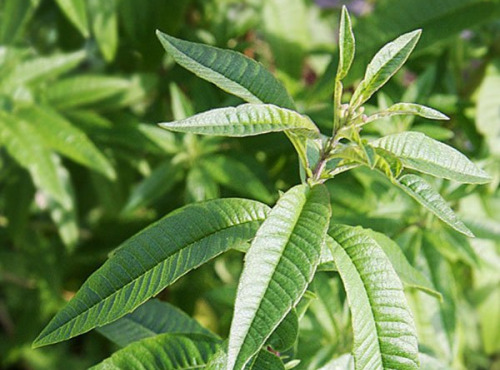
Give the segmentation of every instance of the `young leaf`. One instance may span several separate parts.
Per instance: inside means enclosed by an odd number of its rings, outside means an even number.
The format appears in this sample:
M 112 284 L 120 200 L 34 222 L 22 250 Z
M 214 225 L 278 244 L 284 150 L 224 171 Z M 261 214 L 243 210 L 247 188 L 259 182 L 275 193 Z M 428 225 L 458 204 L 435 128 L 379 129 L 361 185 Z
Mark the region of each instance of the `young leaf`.
M 98 332 L 121 347 L 125 347 L 131 343 L 150 337 L 165 333 L 188 334 L 198 333 L 207 336 L 213 336 L 210 331 L 201 326 L 198 322 L 186 314 L 176 307 L 168 303 L 153 299 L 145 303 L 129 314 L 109 324 L 97 329 Z
M 122 212 L 124 215 L 134 211 L 141 206 L 147 206 L 168 192 L 181 178 L 183 172 L 180 166 L 173 165 L 171 159 L 168 159 L 163 162 L 133 189 Z
M 220 199 L 186 206 L 171 213 L 134 236 L 121 245 L 105 264 L 88 279 L 74 297 L 52 320 L 33 343 L 35 347 L 41 346 L 65 340 L 111 322 L 123 316 L 160 291 L 186 273 L 225 251 L 252 238 L 259 225 L 265 218 L 269 207 L 255 201 L 239 199 Z
M 221 49 L 206 45 L 186 41 L 178 39 L 161 32 L 157 30 L 157 36 L 165 49 L 174 59 L 178 63 L 201 78 L 214 84 L 223 90 L 237 96 L 250 103 L 259 103 L 272 104 L 294 110 L 295 106 L 292 99 L 279 81 L 259 63 L 237 52 Z
M 139 367 L 145 369 L 166 369 L 175 370 L 200 368 L 207 364 L 211 356 L 215 353 L 220 344 L 220 340 L 213 337 L 210 337 L 199 334 L 175 334 L 167 333 L 135 342 L 124 348 L 116 352 L 109 358 L 90 369 L 94 370 L 129 369 Z
M 472 233 L 456 215 L 439 193 L 430 186 L 427 182 L 417 175 L 407 174 L 396 180 L 396 184 L 419 203 L 429 210 L 440 219 L 454 229 L 470 237 L 475 237 Z
M 401 36 L 386 45 L 377 53 L 369 64 L 366 71 L 364 78 L 353 94 L 350 105 L 356 109 L 365 102 L 391 78 L 402 66 L 406 61 L 413 50 L 421 34 L 421 30 L 417 30 Z
M 19 111 L 18 115 L 36 129 L 39 133 L 46 145 L 73 160 L 104 175 L 110 179 L 114 179 L 116 175 L 114 169 L 108 160 L 90 140 L 85 133 L 73 125 L 55 111 L 48 107 L 39 105 L 28 107 Z
M 352 29 L 351 20 L 347 8 L 343 5 L 341 18 L 340 22 L 339 39 L 339 62 L 336 79 L 341 80 L 346 76 L 350 68 L 354 58 L 355 50 L 355 40 L 354 35 Z
M 378 244 L 361 228 L 341 225 L 334 225 L 329 229 L 329 234 L 335 242 L 332 249 L 332 254 L 345 287 L 347 297 L 351 311 L 354 336 L 353 351 L 356 369 L 419 369 L 417 336 L 412 315 L 406 301 L 402 285 L 387 256 Z
M 89 38 L 89 31 L 87 15 L 86 10 L 86 4 L 85 0 L 56 0 L 59 6 L 73 25 L 77 28 L 84 38 Z
M 382 148 L 396 155 L 402 162 L 405 167 L 438 177 L 465 183 L 476 183 L 480 184 L 489 182 L 491 179 L 487 173 L 480 169 L 466 157 L 455 149 L 447 145 L 432 139 L 421 133 L 413 132 L 405 132 L 386 136 L 370 143 L 373 146 Z
M 182 132 L 189 132 L 198 134 L 211 135 L 240 137 L 245 136 L 252 136 L 270 132 L 291 131 L 307 134 L 318 134 L 319 130 L 316 126 L 309 118 L 294 111 L 267 104 L 244 104 L 236 107 L 221 108 L 208 111 L 179 121 L 159 123 L 160 127 L 170 130 Z
M 258 351 L 279 324 L 301 298 L 313 276 L 319 260 L 331 212 L 328 191 L 324 185 L 318 185 L 311 188 L 305 184 L 296 186 L 283 195 L 259 229 L 246 256 L 244 267 L 239 284 L 229 339 L 228 360 L 228 369 L 242 369 Z
M 391 106 L 387 109 L 383 111 L 370 116 L 362 123 L 364 124 L 380 119 L 397 115 L 415 115 L 423 117 L 428 119 L 439 120 L 449 120 L 449 117 L 436 110 L 422 105 L 410 103 L 398 103 Z

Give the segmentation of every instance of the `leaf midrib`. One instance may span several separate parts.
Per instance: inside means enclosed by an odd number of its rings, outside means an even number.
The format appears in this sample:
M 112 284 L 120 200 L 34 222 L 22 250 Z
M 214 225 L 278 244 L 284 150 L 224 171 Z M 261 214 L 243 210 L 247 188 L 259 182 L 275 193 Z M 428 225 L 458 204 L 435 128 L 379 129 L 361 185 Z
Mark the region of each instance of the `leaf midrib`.
M 125 289 L 130 285 L 134 283 L 143 276 L 156 268 L 163 263 L 173 255 L 181 252 L 202 240 L 224 231 L 233 227 L 245 225 L 254 222 L 258 221 L 262 221 L 261 219 L 257 218 L 258 219 L 246 221 L 242 223 L 221 228 L 202 237 L 188 244 L 174 253 L 169 255 L 165 258 L 160 261 L 146 271 L 137 276 L 133 280 L 128 283 L 91 306 L 87 308 L 76 316 L 66 322 L 48 333 L 43 337 L 40 340 L 54 334 L 56 332 L 67 326 L 95 307 L 108 300 L 113 296 L 119 292 Z M 180 275 L 171 282 L 169 283 L 171 284 L 181 277 L 183 275 Z M 113 322 L 123 316 L 120 316 L 115 319 L 105 324 Z M 93 327 L 99 327 L 106 324 L 96 325 Z M 74 334 L 67 339 L 69 339 L 79 334 Z M 92 329 L 88 329 L 80 334 L 84 333 Z M 197 267 L 198 266 L 193 266 L 190 270 Z M 145 302 L 149 297 L 142 301 Z M 219 254 L 224 252 L 224 251 L 217 253 Z M 39 342 L 38 339 L 35 343 Z

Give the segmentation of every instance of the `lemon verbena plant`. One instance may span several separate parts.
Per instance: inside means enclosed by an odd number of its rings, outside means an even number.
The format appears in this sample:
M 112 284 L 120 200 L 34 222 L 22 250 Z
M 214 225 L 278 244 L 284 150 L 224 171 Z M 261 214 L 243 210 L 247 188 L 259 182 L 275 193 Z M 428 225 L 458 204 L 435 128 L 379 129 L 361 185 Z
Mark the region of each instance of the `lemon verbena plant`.
M 421 133 L 403 132 L 368 141 L 359 135 L 365 124 L 381 118 L 397 115 L 417 115 L 428 119 L 447 120 L 446 116 L 432 108 L 410 103 L 397 103 L 373 115 L 365 115 L 363 106 L 403 65 L 417 44 L 421 31 L 417 30 L 403 35 L 383 47 L 371 60 L 363 78 L 346 103 L 343 94 L 343 80 L 348 73 L 355 55 L 355 41 L 348 12 L 344 7 L 340 18 L 339 59 L 333 96 L 334 111 L 330 135 L 323 135 L 311 119 L 297 111 L 293 100 L 277 79 L 260 64 L 238 53 L 177 39 L 161 32 L 157 34 L 165 49 L 177 63 L 204 79 L 248 102 L 239 106 L 215 109 L 174 122 L 159 123 L 163 129 L 191 134 L 240 137 L 283 131 L 297 150 L 302 182 L 283 193 L 273 208 L 254 200 L 231 198 L 211 200 L 187 205 L 167 215 L 123 243 L 86 282 L 66 306 L 53 319 L 34 342 L 35 347 L 67 340 L 96 328 L 123 347 L 95 368 L 151 368 L 280 369 L 296 367 L 292 349 L 298 334 L 298 320 L 307 305 L 300 304 L 309 297 L 308 288 L 318 268 L 335 271 L 341 276 L 350 310 L 353 337 L 352 356 L 356 369 L 419 369 L 419 346 L 413 317 L 403 290 L 404 282 L 440 298 L 431 283 L 407 262 L 401 251 L 370 230 L 331 222 L 331 203 L 325 182 L 334 180 L 339 173 L 363 166 L 380 173 L 450 227 L 467 236 L 473 235 L 437 191 L 416 172 L 465 183 L 486 183 L 490 177 L 458 151 Z M 243 250 L 246 254 L 234 304 L 234 313 L 228 339 L 218 337 L 169 304 L 149 299 L 190 271 L 230 249 Z

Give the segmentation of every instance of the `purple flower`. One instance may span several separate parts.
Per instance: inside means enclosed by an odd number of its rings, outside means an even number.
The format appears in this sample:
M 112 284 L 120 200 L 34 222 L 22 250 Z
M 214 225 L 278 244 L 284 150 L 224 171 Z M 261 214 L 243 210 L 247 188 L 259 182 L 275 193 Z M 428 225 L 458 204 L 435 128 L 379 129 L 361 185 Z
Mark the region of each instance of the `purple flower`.
M 363 15 L 372 11 L 373 7 L 372 3 L 365 0 L 314 0 L 316 4 L 320 7 L 324 9 L 328 9 L 339 8 L 343 5 L 346 5 L 349 11 L 357 15 Z

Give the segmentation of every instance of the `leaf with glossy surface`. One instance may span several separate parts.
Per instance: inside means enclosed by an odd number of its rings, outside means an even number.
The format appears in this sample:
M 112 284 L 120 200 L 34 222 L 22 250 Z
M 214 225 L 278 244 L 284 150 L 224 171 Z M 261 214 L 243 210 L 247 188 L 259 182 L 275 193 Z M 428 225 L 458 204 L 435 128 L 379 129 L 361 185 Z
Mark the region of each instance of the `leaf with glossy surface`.
M 228 369 L 242 369 L 259 350 L 274 330 L 300 299 L 312 278 L 319 261 L 331 212 L 328 191 L 324 185 L 317 185 L 311 188 L 306 185 L 298 185 L 286 192 L 278 201 L 258 231 L 245 258 L 245 263 L 239 284 L 229 339 L 228 362 Z
M 409 174 L 402 177 L 395 181 L 400 187 L 405 192 L 444 222 L 454 229 L 467 236 L 474 237 L 472 233 L 463 223 L 453 211 L 439 193 L 430 185 L 420 177 L 416 175 Z
M 31 106 L 18 112 L 18 115 L 36 129 L 39 133 L 46 145 L 57 151 L 63 155 L 81 164 L 102 174 L 110 179 L 114 179 L 116 175 L 114 169 L 108 160 L 86 135 L 83 131 L 74 126 L 62 116 L 55 111 L 48 107 L 39 105 L 37 106 Z
M 488 174 L 479 168 L 466 157 L 455 149 L 447 145 L 432 139 L 421 133 L 415 132 L 405 132 L 386 136 L 370 143 L 371 145 L 377 147 L 387 150 L 397 156 L 402 162 L 405 167 L 441 178 L 443 178 L 465 183 L 488 183 L 491 179 Z
M 406 61 L 416 45 L 421 34 L 421 30 L 417 30 L 401 36 L 384 46 L 374 57 L 368 66 L 364 77 L 362 81 L 355 91 L 351 99 L 351 106 L 358 107 L 364 103 L 392 77 L 402 66 Z
M 339 39 L 339 62 L 336 79 L 341 80 L 346 76 L 350 68 L 354 58 L 355 50 L 355 39 L 353 34 L 351 20 L 347 8 L 343 5 L 341 18 L 340 22 Z
M 186 206 L 171 213 L 132 237 L 120 246 L 107 262 L 88 279 L 74 297 L 52 320 L 34 342 L 33 346 L 41 346 L 65 340 L 111 322 L 125 315 L 186 273 L 227 250 L 252 238 L 260 224 L 266 217 L 268 207 L 255 201 L 239 199 L 220 199 Z
M 123 349 L 116 352 L 109 358 L 90 369 L 97 370 L 104 369 L 108 370 L 113 369 L 119 370 L 140 368 L 145 369 L 159 369 L 167 370 L 203 368 L 207 363 L 211 356 L 215 353 L 220 344 L 220 340 L 215 338 L 197 334 L 175 334 L 167 333 L 133 343 Z
M 86 9 L 86 4 L 85 0 L 56 0 L 59 6 L 71 23 L 76 27 L 83 37 L 87 38 L 90 32 L 89 31 L 87 14 Z
M 129 314 L 105 326 L 98 328 L 97 331 L 121 347 L 124 347 L 134 342 L 161 334 L 169 333 L 184 334 L 191 334 L 196 333 L 208 336 L 214 336 L 211 332 L 201 326 L 198 322 L 176 307 L 166 302 L 155 299 L 148 301 Z
M 160 127 L 170 130 L 181 132 L 187 132 L 206 135 L 229 136 L 236 137 L 251 136 L 273 132 L 279 132 L 288 130 L 306 134 L 318 134 L 319 130 L 316 126 L 309 118 L 294 111 L 278 107 L 274 105 L 252 104 L 244 104 L 236 107 L 221 108 L 208 111 L 179 121 L 159 123 Z
M 335 225 L 330 228 L 329 233 L 336 243 L 332 251 L 339 272 L 344 284 L 351 312 L 354 337 L 353 351 L 356 369 L 419 369 L 417 337 L 413 318 L 405 297 L 402 284 L 382 248 L 361 228 L 341 225 Z
M 164 48 L 174 59 L 177 63 L 198 76 L 214 84 L 223 90 L 237 96 L 250 103 L 257 103 L 273 104 L 285 108 L 294 109 L 295 105 L 288 93 L 282 85 L 270 72 L 257 62 L 237 52 L 221 49 L 206 45 L 186 41 L 178 39 L 161 32 L 157 30 L 157 35 Z

